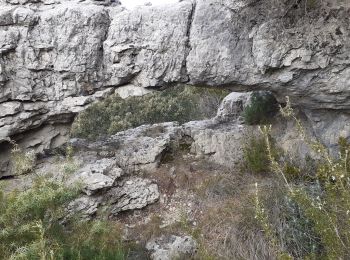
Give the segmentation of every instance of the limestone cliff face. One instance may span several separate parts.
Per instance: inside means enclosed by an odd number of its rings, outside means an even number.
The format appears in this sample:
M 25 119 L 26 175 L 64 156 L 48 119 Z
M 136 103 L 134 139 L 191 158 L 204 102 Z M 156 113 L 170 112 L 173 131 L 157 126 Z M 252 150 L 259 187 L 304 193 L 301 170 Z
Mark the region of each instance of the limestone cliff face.
M 282 101 L 285 95 L 289 95 L 293 103 L 303 108 L 315 127 L 315 131 L 349 133 L 350 81 L 350 4 L 341 0 L 330 0 L 316 6 L 309 6 L 301 0 L 297 6 L 290 1 L 262 0 L 212 0 L 182 1 L 177 4 L 157 7 L 146 6 L 128 11 L 116 1 L 18 0 L 0 0 L 0 142 L 12 137 L 17 137 L 22 133 L 39 129 L 44 132 L 35 142 L 27 139 L 27 147 L 45 149 L 59 144 L 60 136 L 67 134 L 62 126 L 70 122 L 75 114 L 92 102 L 109 94 L 118 86 L 129 84 L 145 88 L 184 83 L 225 87 L 240 91 L 263 89 L 270 90 Z M 56 129 L 50 125 L 61 125 Z M 335 115 L 325 112 L 333 111 Z

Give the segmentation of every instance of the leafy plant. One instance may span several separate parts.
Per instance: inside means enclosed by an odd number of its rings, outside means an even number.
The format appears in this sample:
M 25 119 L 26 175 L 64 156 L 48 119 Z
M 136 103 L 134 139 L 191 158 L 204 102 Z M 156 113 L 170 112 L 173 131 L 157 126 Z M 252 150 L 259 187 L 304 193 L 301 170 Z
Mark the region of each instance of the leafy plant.
M 265 142 L 263 138 L 251 137 L 246 143 L 244 147 L 244 160 L 246 168 L 250 171 L 254 173 L 265 173 L 269 171 L 269 166 L 270 164 L 269 159 L 267 153 L 267 148 Z

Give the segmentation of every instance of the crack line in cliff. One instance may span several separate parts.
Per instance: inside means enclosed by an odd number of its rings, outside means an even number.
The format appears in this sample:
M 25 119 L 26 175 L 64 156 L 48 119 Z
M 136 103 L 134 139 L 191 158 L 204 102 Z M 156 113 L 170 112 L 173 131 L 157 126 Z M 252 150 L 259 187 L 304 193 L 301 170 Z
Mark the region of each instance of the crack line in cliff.
M 188 22 L 186 32 L 186 39 L 187 37 L 185 44 L 185 52 L 184 59 L 182 63 L 181 74 L 181 82 L 182 80 L 185 84 L 186 83 L 190 81 L 190 77 L 187 68 L 187 59 L 192 48 L 191 47 L 190 39 L 192 26 L 195 14 L 197 4 L 195 0 L 192 4 L 192 8 L 189 14 L 188 18 Z

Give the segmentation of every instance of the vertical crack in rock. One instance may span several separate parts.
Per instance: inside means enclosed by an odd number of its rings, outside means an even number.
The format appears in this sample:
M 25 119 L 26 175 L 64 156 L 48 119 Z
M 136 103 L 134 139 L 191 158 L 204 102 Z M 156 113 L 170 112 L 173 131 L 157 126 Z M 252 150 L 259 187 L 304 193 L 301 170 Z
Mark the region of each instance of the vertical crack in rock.
M 109 84 L 105 84 L 108 79 L 106 79 L 105 70 L 105 65 L 106 67 L 104 60 L 105 53 L 105 49 L 104 47 L 105 43 L 108 38 L 110 31 L 112 20 L 112 18 L 110 12 L 112 12 L 108 9 L 106 9 L 107 15 L 108 16 L 107 20 L 107 28 L 101 41 L 100 52 L 102 54 L 100 54 L 98 62 L 99 62 L 99 67 L 102 74 L 103 82 L 103 83 L 102 87 L 105 89 L 110 87 L 112 87 L 107 85 Z
M 184 58 L 182 65 L 181 72 L 181 81 L 184 83 L 186 83 L 190 81 L 190 76 L 187 69 L 187 58 L 191 50 L 191 42 L 190 44 L 191 38 L 190 40 L 192 26 L 196 9 L 196 1 L 192 2 L 192 8 L 190 14 L 189 12 L 188 21 L 186 32 L 186 37 Z

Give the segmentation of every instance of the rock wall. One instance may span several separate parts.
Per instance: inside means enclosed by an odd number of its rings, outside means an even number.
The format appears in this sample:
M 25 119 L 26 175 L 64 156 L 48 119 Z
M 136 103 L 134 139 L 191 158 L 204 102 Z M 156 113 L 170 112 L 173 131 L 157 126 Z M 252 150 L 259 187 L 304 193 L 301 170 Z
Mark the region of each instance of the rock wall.
M 20 140 L 27 131 L 58 124 L 69 124 L 77 113 L 93 102 L 111 93 L 117 87 L 129 84 L 142 88 L 168 86 L 179 83 L 225 87 L 238 91 L 245 91 L 261 89 L 272 91 L 281 102 L 289 94 L 293 103 L 303 108 L 317 132 L 329 134 L 327 141 L 330 145 L 334 131 L 349 136 L 350 128 L 349 116 L 350 98 L 350 4 L 340 0 L 329 0 L 311 5 L 303 0 L 297 2 L 270 0 L 210 0 L 182 1 L 177 4 L 157 7 L 146 6 L 130 10 L 124 9 L 118 1 L 34 0 L 0 0 L 0 142 L 13 138 Z M 40 135 L 34 148 L 46 149 L 55 146 L 51 140 L 62 134 Z M 64 129 L 62 137 L 68 132 Z

